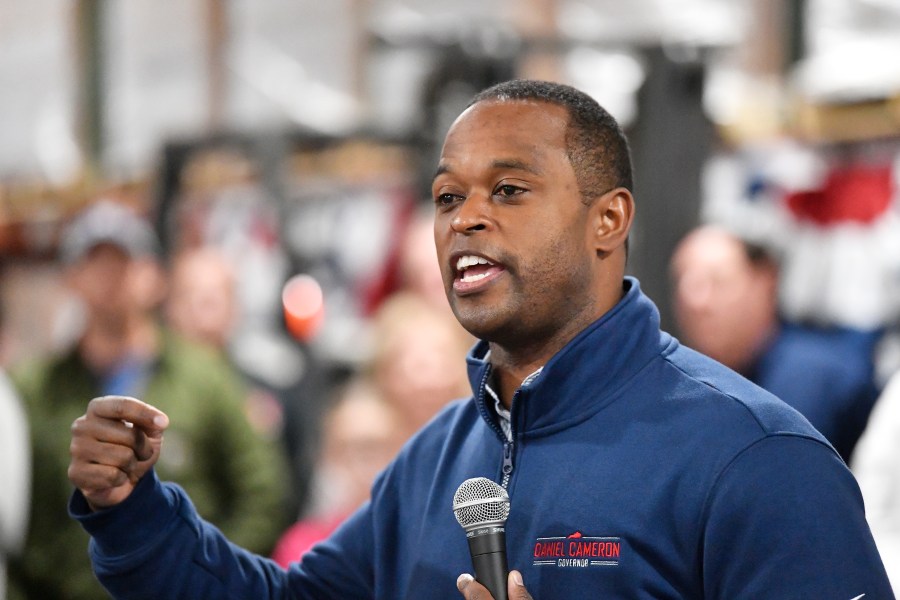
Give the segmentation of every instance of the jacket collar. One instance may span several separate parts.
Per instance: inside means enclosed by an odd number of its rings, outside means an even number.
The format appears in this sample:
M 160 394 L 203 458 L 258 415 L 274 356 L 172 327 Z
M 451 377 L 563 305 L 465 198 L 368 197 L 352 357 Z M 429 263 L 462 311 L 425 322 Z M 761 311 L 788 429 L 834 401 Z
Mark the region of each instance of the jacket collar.
M 659 355 L 673 339 L 659 329 L 660 322 L 657 308 L 641 290 L 638 280 L 627 276 L 623 283 L 625 294 L 616 306 L 582 331 L 550 359 L 538 375 L 525 382 L 518 390 L 512 412 L 514 431 L 531 435 L 551 433 L 590 416 L 614 399 L 619 391 L 653 358 Z M 468 354 L 467 361 L 469 378 L 480 412 L 486 418 L 494 412 L 486 406 L 491 400 L 485 398 L 484 385 L 490 373 L 487 342 L 479 341 Z

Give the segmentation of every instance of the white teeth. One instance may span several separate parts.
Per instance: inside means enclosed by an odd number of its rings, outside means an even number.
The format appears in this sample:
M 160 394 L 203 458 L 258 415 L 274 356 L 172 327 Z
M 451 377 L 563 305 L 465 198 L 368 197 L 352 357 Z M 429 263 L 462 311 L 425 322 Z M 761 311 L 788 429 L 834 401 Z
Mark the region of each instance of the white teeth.
M 488 276 L 487 272 L 482 274 L 472 275 L 464 275 L 461 279 L 462 282 L 467 283 L 478 281 Z
M 471 266 L 478 264 L 494 265 L 495 264 L 482 257 L 471 255 L 461 256 L 457 261 L 456 268 L 458 271 L 462 271 Z

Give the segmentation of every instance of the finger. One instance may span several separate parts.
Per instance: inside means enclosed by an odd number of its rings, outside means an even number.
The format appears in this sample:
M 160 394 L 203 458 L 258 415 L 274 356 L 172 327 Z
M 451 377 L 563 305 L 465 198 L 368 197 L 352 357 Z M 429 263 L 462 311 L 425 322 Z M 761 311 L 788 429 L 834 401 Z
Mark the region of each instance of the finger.
M 133 449 L 139 441 L 136 432 L 143 431 L 121 420 L 113 420 L 105 418 L 97 418 L 86 414 L 73 422 L 71 429 L 73 439 L 84 438 L 106 443 L 122 445 Z
M 475 580 L 473 576 L 467 573 L 459 575 L 457 582 L 457 588 L 463 595 L 466 600 L 493 600 L 493 597 L 487 589 Z
M 512 570 L 508 576 L 508 594 L 510 600 L 533 600 L 532 597 L 524 586 L 522 575 L 518 570 Z
M 148 436 L 152 438 L 161 438 L 163 432 L 168 425 L 168 417 L 161 411 L 154 407 L 135 398 L 123 396 L 105 396 L 92 399 L 88 406 L 87 415 L 112 420 L 118 420 L 130 423 L 139 428 Z
M 88 497 L 97 493 L 123 486 L 129 482 L 127 475 L 120 469 L 113 466 L 80 462 L 74 462 L 69 465 L 68 474 L 70 481 Z
M 91 417 L 85 415 L 75 420 L 71 426 L 72 442 L 69 449 L 74 458 L 76 447 L 86 447 L 96 443 L 115 445 L 127 448 L 130 453 L 140 461 L 146 461 L 155 455 L 160 446 L 161 438 L 150 437 L 141 429 L 121 420 Z
M 136 428 L 133 430 L 134 440 L 134 454 L 141 463 L 149 460 L 155 456 L 160 447 L 161 437 L 154 437 L 146 434 L 141 430 Z
M 108 466 L 122 470 L 126 474 L 133 470 L 137 460 L 137 456 L 131 447 L 118 444 L 105 443 L 82 437 L 73 437 L 70 446 L 70 453 L 74 462 L 78 462 Z
M 129 496 L 134 487 L 134 483 L 129 481 L 124 472 L 113 467 L 102 465 L 72 462 L 68 472 L 69 478 L 82 493 L 90 508 L 95 511 L 113 506 L 121 502 Z

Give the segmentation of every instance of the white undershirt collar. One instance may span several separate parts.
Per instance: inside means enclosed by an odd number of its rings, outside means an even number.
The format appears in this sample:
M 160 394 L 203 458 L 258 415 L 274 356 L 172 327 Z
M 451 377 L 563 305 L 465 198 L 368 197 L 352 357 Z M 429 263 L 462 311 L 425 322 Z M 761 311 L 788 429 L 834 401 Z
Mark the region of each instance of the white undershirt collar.
M 493 398 L 495 411 L 499 418 L 498 421 L 501 428 L 508 441 L 513 441 L 512 435 L 511 412 L 504 407 L 497 393 L 492 388 L 489 380 L 485 385 L 485 390 Z M 525 378 L 519 386 L 524 387 L 530 384 L 542 372 L 543 365 Z M 484 357 L 485 362 L 490 359 L 490 349 Z

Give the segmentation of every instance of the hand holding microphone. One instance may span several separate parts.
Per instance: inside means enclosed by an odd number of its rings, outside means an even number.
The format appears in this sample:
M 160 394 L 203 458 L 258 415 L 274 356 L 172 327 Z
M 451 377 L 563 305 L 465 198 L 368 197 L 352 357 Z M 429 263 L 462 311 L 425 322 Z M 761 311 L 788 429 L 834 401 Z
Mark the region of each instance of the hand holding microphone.
M 466 598 L 484 598 L 479 593 L 479 588 L 487 590 L 495 600 L 526 600 L 531 598 L 522 582 L 521 574 L 514 570 L 510 576 L 507 563 L 505 539 L 505 525 L 510 509 L 509 498 L 505 489 L 489 479 L 479 477 L 466 480 L 459 487 L 453 498 L 453 509 L 456 519 L 465 530 L 475 574 L 474 580 L 468 575 L 460 576 L 457 585 Z

